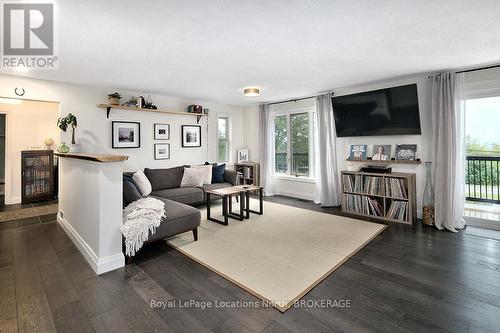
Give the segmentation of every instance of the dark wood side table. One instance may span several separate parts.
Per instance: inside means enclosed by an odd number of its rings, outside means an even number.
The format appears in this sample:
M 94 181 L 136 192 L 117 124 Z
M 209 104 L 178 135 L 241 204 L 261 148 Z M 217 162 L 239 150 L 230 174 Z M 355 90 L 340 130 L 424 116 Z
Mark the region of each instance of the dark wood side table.
M 249 220 L 250 214 L 250 212 L 253 213 L 260 215 L 263 215 L 263 187 L 255 185 L 239 185 L 234 187 L 237 188 L 241 189 L 245 191 L 245 218 Z M 259 211 L 257 211 L 250 209 L 250 197 L 251 193 L 254 193 L 257 192 L 259 196 Z
M 207 219 L 214 222 L 227 226 L 228 225 L 229 217 L 234 218 L 241 221 L 250 218 L 250 213 L 254 213 L 259 215 L 263 215 L 263 187 L 252 185 L 241 185 L 237 186 L 211 190 L 206 191 L 207 209 Z M 211 208 L 210 204 L 212 194 L 222 198 L 222 213 L 224 220 L 217 219 L 211 216 Z M 259 209 L 258 211 L 250 209 L 250 194 L 257 192 L 259 196 Z M 232 210 L 232 199 L 233 195 L 239 197 L 239 203 L 240 207 L 239 214 L 234 213 Z
M 207 220 L 208 220 L 227 226 L 229 217 L 237 219 L 241 221 L 245 218 L 244 214 L 245 208 L 245 195 L 246 191 L 233 186 L 219 189 L 209 190 L 205 192 L 206 196 L 207 206 Z M 211 196 L 214 195 L 222 198 L 222 214 L 224 219 L 223 221 L 215 218 L 211 216 Z M 232 196 L 238 196 L 239 200 L 240 210 L 238 215 L 232 211 Z

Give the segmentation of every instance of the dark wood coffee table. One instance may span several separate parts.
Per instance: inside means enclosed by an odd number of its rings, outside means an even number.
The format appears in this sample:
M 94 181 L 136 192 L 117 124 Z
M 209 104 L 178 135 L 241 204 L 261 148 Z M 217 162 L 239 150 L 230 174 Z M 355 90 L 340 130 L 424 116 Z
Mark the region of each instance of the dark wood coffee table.
M 229 217 L 234 218 L 241 221 L 250 217 L 250 212 L 262 215 L 263 213 L 263 187 L 252 185 L 238 185 L 240 186 L 235 186 L 205 191 L 207 203 L 207 219 L 214 222 L 227 226 L 228 225 Z M 217 219 L 211 216 L 211 210 L 210 203 L 212 194 L 222 198 L 222 213 L 224 220 Z M 258 191 L 259 197 L 259 211 L 251 210 L 249 204 L 250 194 Z M 232 211 L 232 198 L 235 196 L 239 197 L 239 201 L 240 209 L 238 214 Z

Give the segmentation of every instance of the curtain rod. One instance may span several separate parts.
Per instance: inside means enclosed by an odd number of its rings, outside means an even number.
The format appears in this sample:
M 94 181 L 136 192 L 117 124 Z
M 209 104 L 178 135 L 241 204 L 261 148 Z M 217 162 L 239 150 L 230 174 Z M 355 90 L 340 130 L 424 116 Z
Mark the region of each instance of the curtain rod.
M 485 70 L 489 69 L 498 68 L 500 67 L 500 63 L 499 65 L 494 65 L 483 67 L 472 69 L 464 70 L 455 72 L 458 73 L 464 73 L 478 71 Z
M 291 102 L 295 102 L 308 99 L 316 98 L 319 95 L 314 95 L 312 96 L 304 97 L 300 98 L 296 98 L 288 100 L 276 102 L 267 103 L 267 105 L 273 105 L 287 103 Z M 332 91 L 331 93 L 333 97 L 334 92 Z
M 284 101 L 268 103 L 267 105 L 274 105 L 279 104 L 292 102 L 296 102 L 302 100 L 311 99 L 316 97 L 316 95 L 307 97 L 292 99 Z
M 494 65 L 482 67 L 471 69 L 463 70 L 454 72 L 457 73 L 465 73 L 478 71 L 491 69 L 496 68 L 500 68 L 500 64 L 498 65 Z M 431 78 L 432 76 L 433 75 L 429 75 L 428 78 Z M 436 74 L 439 75 L 441 74 Z

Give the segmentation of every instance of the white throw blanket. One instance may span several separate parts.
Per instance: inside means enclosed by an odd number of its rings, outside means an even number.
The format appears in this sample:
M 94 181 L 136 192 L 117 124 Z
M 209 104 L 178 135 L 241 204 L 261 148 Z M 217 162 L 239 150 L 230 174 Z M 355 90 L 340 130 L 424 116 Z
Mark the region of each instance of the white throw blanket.
M 126 256 L 134 256 L 137 251 L 141 248 L 144 242 L 148 239 L 149 233 L 154 234 L 162 219 L 165 215 L 165 204 L 160 200 L 152 198 L 144 198 L 133 202 L 126 207 L 123 212 L 123 224 L 120 229 L 125 238 L 126 252 Z

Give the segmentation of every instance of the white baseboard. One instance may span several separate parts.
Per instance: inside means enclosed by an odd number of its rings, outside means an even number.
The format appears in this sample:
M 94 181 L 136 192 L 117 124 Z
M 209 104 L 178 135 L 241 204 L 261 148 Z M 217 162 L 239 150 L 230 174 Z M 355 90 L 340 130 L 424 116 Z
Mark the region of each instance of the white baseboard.
M 70 223 L 63 218 L 58 213 L 57 218 L 59 223 L 73 242 L 77 247 L 80 251 L 90 266 L 98 276 L 99 275 L 109 271 L 125 266 L 125 258 L 122 252 L 111 256 L 99 258 L 85 241 L 70 224 Z
M 314 201 L 315 199 L 315 195 L 310 195 L 303 193 L 298 193 L 290 191 L 284 191 L 280 190 L 278 194 L 277 192 L 277 195 L 281 195 L 289 197 L 301 199 L 305 200 Z

